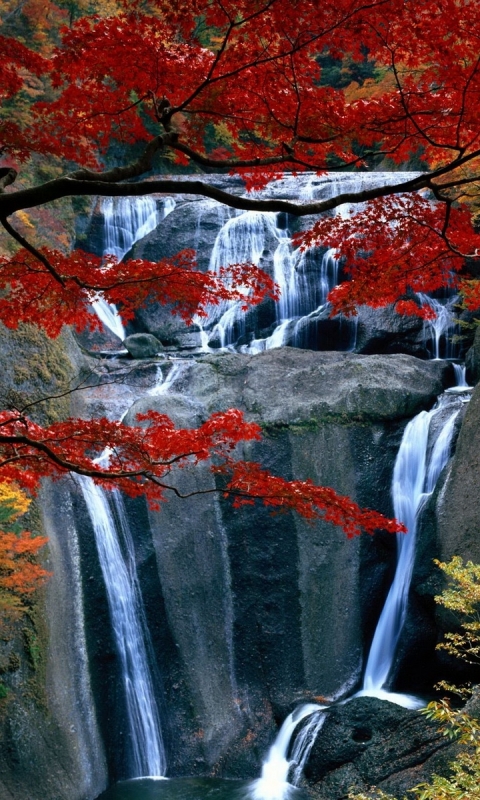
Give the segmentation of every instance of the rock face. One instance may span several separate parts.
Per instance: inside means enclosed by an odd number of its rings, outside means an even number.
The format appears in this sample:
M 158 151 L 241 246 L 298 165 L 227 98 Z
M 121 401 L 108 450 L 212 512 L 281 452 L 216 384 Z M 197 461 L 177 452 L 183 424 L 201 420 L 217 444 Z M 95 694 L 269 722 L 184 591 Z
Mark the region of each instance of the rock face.
M 289 515 L 272 516 L 263 508 L 233 510 L 229 502 L 208 493 L 218 487 L 208 468 L 171 475 L 181 493 L 208 492 L 187 500 L 170 499 L 159 512 L 148 511 L 139 500 L 128 503 L 136 548 L 136 558 L 158 672 L 156 683 L 164 717 L 170 774 L 254 777 L 280 723 L 294 704 L 314 697 L 352 690 L 358 682 L 365 652 L 388 587 L 394 555 L 394 541 L 387 536 L 347 541 L 341 531 L 321 521 L 311 524 Z M 388 490 L 398 445 L 407 419 L 433 403 L 437 394 L 451 381 L 450 367 L 442 362 L 424 362 L 406 355 L 360 355 L 304 351 L 285 348 L 252 356 L 227 353 L 171 362 L 92 361 L 98 385 L 76 397 L 73 413 L 118 416 L 130 405 L 126 422 L 150 408 L 169 414 L 182 426 L 196 425 L 213 412 L 237 406 L 264 428 L 264 440 L 245 446 L 241 455 L 260 462 L 284 477 L 309 478 L 353 497 L 358 503 L 392 514 Z M 43 795 L 91 800 L 109 781 L 122 776 L 126 740 L 124 707 L 118 680 L 118 664 L 103 585 L 88 519 L 73 483 L 59 488 L 45 501 L 45 519 L 52 541 L 50 557 L 56 578 L 49 588 L 48 725 L 29 710 L 21 727 L 12 712 L 5 753 L 15 752 L 16 766 L 5 757 L 5 787 L 16 800 L 36 800 Z M 344 763 L 311 767 L 312 783 L 335 787 L 334 798 L 354 772 L 367 782 L 376 770 L 365 766 L 363 741 Z M 24 747 L 20 743 L 27 727 L 47 743 L 48 756 L 32 734 Z M 33 783 L 26 778 L 26 759 L 33 753 Z M 437 748 L 426 736 L 420 759 Z M 158 384 L 159 368 L 166 386 L 163 395 Z M 379 752 L 386 723 L 375 739 Z M 401 772 L 406 785 L 411 760 Z M 37 777 L 44 771 L 49 783 Z
M 255 776 L 278 722 L 296 702 L 319 694 L 332 695 L 358 683 L 366 643 L 365 632 L 372 630 L 384 599 L 395 543 L 389 538 L 348 541 L 335 527 L 320 521 L 311 525 L 290 515 L 272 517 L 264 508 L 232 510 L 228 501 L 201 494 L 184 501 L 171 498 L 158 512 L 148 512 L 152 535 L 151 544 L 141 522 L 138 532 L 139 547 L 151 570 L 155 559 L 157 578 L 148 581 L 144 595 L 149 616 L 156 619 L 153 642 L 164 679 L 170 728 L 175 745 L 170 756 L 170 774 L 213 771 L 228 776 Z M 285 477 L 309 478 L 349 495 L 362 504 L 391 514 L 388 492 L 395 456 L 406 418 L 431 405 L 450 374 L 449 367 L 439 362 L 425 363 L 408 356 L 356 356 L 349 354 L 307 352 L 288 348 L 252 356 L 226 354 L 173 364 L 170 391 L 142 398 L 133 405 L 125 421 L 131 424 L 136 414 L 151 408 L 170 415 L 180 426 L 195 426 L 211 413 L 236 406 L 264 427 L 264 441 L 243 447 L 243 457 L 259 461 Z M 184 470 L 173 477 L 180 493 L 210 492 L 216 486 L 208 468 L 190 474 Z
M 467 376 L 471 383 L 476 384 L 480 381 L 480 328 L 477 328 L 472 346 L 467 352 L 466 357 Z
M 457 444 L 457 448 L 437 503 L 438 533 L 441 544 L 441 557 L 445 560 L 460 552 L 466 559 L 480 562 L 480 542 L 478 534 L 478 521 L 480 517 L 480 493 L 478 485 L 478 477 L 480 466 L 480 388 L 476 387 L 467 409 Z
M 78 542 L 70 511 L 68 496 L 45 488 L 41 501 L 30 512 L 26 527 L 35 532 L 49 535 L 49 543 L 44 556 L 44 566 L 54 574 L 25 616 L 10 628 L 3 626 L 0 644 L 0 680 L 9 693 L 0 700 L 0 795 L 3 800 L 35 800 L 48 797 L 57 800 L 93 800 L 107 783 L 106 761 L 97 723 L 86 652 Z M 0 335 L 4 358 L 1 393 L 5 404 L 12 403 L 20 407 L 26 402 L 44 397 L 51 398 L 32 410 L 42 424 L 63 418 L 69 411 L 68 392 L 74 376 L 79 374 L 82 359 L 67 333 L 54 342 L 50 342 L 33 328 L 23 327 L 13 333 L 2 329 Z M 46 514 L 40 520 L 42 506 Z
M 333 707 L 326 714 L 326 720 L 312 749 L 305 772 L 306 778 L 315 798 L 326 800 L 345 797 L 349 791 L 365 791 L 374 785 L 400 798 L 416 784 L 428 779 L 433 772 L 442 770 L 446 761 L 454 758 L 454 749 L 440 732 L 437 725 L 429 722 L 417 712 L 410 711 L 392 703 L 372 698 L 355 698 L 346 704 Z
M 364 661 L 392 577 L 396 542 L 386 534 L 348 541 L 338 529 L 320 520 L 310 524 L 290 514 L 272 516 L 263 506 L 234 510 L 207 466 L 171 473 L 172 482 L 187 499 L 170 498 L 157 512 L 146 508 L 141 500 L 126 501 L 152 647 L 152 667 L 163 720 L 170 775 L 258 776 L 260 764 L 281 723 L 295 704 L 323 695 L 344 695 L 358 686 Z M 3 403 L 17 403 L 27 388 L 55 393 L 75 374 L 92 374 L 91 387 L 71 400 L 74 415 L 119 418 L 128 410 L 125 424 L 133 424 L 136 414 L 153 408 L 187 427 L 199 424 L 213 412 L 237 406 L 263 427 L 263 440 L 239 448 L 239 456 L 259 462 L 285 478 L 310 479 L 351 497 L 361 505 L 392 515 L 389 491 L 396 454 L 407 419 L 432 405 L 443 388 L 454 382 L 450 365 L 422 360 L 427 354 L 419 320 L 402 320 L 390 309 L 374 313 L 361 308 L 358 324 L 329 316 L 329 309 L 315 294 L 315 311 L 298 324 L 293 322 L 286 341 L 313 349 L 273 349 L 254 355 L 227 353 L 149 361 L 165 346 L 198 351 L 202 332 L 171 316 L 170 309 L 153 304 L 140 312 L 129 330 L 130 360 L 92 360 L 64 344 L 47 370 L 41 358 L 32 376 L 30 358 L 40 343 L 4 338 L 8 360 L 3 389 Z M 73 481 L 45 490 L 43 518 L 51 539 L 49 562 L 56 576 L 48 587 L 44 607 L 43 671 L 35 676 L 42 698 L 16 697 L 1 712 L 0 792 L 9 800 L 92 800 L 108 782 L 124 777 L 129 744 L 119 666 L 100 566 L 84 501 Z M 332 709 L 306 774 L 320 800 L 341 800 L 354 783 L 361 789 L 376 781 L 387 791 L 402 792 L 444 761 L 443 740 L 418 716 L 376 700 L 362 698 Z M 399 674 L 408 690 L 409 675 L 401 665 L 431 659 L 420 689 L 428 689 L 445 664 L 434 653 L 435 639 L 446 622 L 435 615 L 433 597 L 439 587 L 429 563 L 434 554 L 445 558 L 456 551 L 480 561 L 477 533 L 480 510 L 476 481 L 480 400 L 476 393 L 466 416 L 455 460 L 426 511 L 413 586 L 415 610 L 410 611 L 398 658 Z M 157 261 L 190 246 L 197 248 L 200 269 L 207 270 L 212 249 L 228 216 L 212 202 L 179 197 L 176 209 L 152 232 L 134 245 L 131 255 Z M 263 303 L 234 332 L 240 344 L 271 335 L 277 322 L 273 304 Z M 279 218 L 263 225 L 259 263 L 272 273 L 273 250 L 292 221 Z M 313 291 L 316 271 L 326 252 L 320 251 L 297 265 L 302 287 Z M 24 665 L 4 678 L 12 687 L 31 678 L 33 666 Z M 98 212 L 91 219 L 97 252 L 103 252 L 102 223 Z M 324 352 L 339 343 L 344 350 L 355 347 L 360 354 Z M 47 413 L 61 417 L 69 409 L 51 404 Z M 94 345 L 118 347 L 118 342 L 101 338 Z M 280 183 L 272 190 L 289 197 L 289 187 Z M 242 187 L 225 176 L 215 182 Z

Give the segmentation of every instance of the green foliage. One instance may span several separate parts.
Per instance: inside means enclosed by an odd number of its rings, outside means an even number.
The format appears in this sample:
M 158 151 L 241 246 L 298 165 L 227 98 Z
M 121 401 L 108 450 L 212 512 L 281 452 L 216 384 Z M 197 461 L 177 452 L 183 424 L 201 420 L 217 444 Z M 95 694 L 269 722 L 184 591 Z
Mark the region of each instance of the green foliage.
M 26 654 L 31 667 L 35 670 L 38 668 L 40 662 L 41 650 L 37 634 L 35 630 L 29 627 L 24 627 L 22 631 L 24 638 Z
M 480 800 L 480 721 L 461 710 L 452 708 L 449 701 L 445 699 L 438 702 L 431 702 L 422 713 L 430 720 L 440 724 L 440 730 L 450 741 L 456 741 L 461 748 L 456 758 L 450 765 L 450 775 L 446 777 L 434 774 L 429 782 L 420 783 L 408 792 L 415 800 Z M 480 566 L 470 561 L 464 565 L 462 559 L 457 556 L 447 563 L 434 561 L 448 579 L 448 587 L 435 599 L 438 604 L 451 611 L 459 618 L 460 632 L 446 634 L 443 641 L 437 647 L 471 664 L 480 664 Z M 397 800 L 393 797 L 374 787 L 365 793 L 350 792 L 347 800 Z M 459 687 L 443 682 L 438 687 L 465 697 L 472 693 L 469 687 Z
M 374 61 L 369 59 L 366 52 L 362 61 L 355 61 L 347 54 L 342 58 L 333 58 L 327 49 L 317 59 L 321 67 L 321 74 L 320 85 L 339 89 L 344 88 L 354 81 L 361 85 L 368 79 L 375 79 L 381 76 L 381 70 L 378 69 Z
M 461 557 L 455 556 L 448 564 L 436 561 L 437 566 L 442 570 L 449 581 L 448 587 L 435 600 L 438 604 L 451 611 L 457 616 L 460 622 L 460 632 L 449 633 L 445 634 L 444 641 L 438 645 L 438 648 L 471 664 L 480 664 L 480 566 L 469 561 L 464 566 Z

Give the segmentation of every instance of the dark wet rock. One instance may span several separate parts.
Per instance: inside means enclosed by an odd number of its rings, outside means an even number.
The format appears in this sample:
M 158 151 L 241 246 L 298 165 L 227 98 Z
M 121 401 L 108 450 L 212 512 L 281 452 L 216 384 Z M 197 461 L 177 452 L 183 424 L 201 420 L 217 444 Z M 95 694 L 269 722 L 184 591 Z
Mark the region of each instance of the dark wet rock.
M 129 335 L 123 342 L 123 345 L 134 359 L 144 359 L 154 357 L 164 350 L 162 343 L 152 334 L 141 333 Z
M 356 330 L 356 322 L 340 315 L 331 318 L 331 307 L 327 305 L 290 325 L 286 337 L 285 345 L 321 351 L 339 350 L 344 351 L 353 350 L 355 346 Z
M 467 380 L 472 384 L 477 384 L 480 380 L 480 327 L 477 327 L 473 343 L 469 350 L 467 351 L 465 363 L 467 368 Z
M 429 357 L 423 333 L 423 321 L 417 317 L 400 315 L 396 313 L 393 306 L 389 306 L 379 309 L 373 309 L 367 306 L 361 306 L 358 312 L 355 352 L 366 354 L 377 353 L 405 353 L 424 359 Z
M 477 477 L 480 473 L 480 387 L 476 387 L 467 408 L 458 440 L 455 454 L 448 471 L 446 482 L 438 500 L 437 513 L 438 533 L 441 544 L 441 559 L 448 559 L 454 554 L 461 553 L 465 559 L 469 559 L 480 563 L 480 539 L 478 535 L 478 521 L 480 517 L 480 494 Z
M 408 789 L 430 774 L 432 768 L 430 762 L 439 752 L 447 749 L 450 741 L 439 731 L 439 725 L 430 722 L 417 711 L 408 710 L 398 705 L 374 698 L 364 697 L 354 699 L 344 705 L 337 705 L 328 711 L 326 721 L 312 749 L 305 771 L 307 782 L 313 789 L 316 797 L 326 800 L 340 800 L 348 789 L 364 790 L 374 785 L 400 796 Z M 442 762 L 454 757 L 450 747 L 449 756 L 442 752 Z
M 190 699 L 204 737 L 196 744 L 202 749 L 205 768 L 215 762 L 223 775 L 258 775 L 260 761 L 280 724 L 294 703 L 337 691 L 341 685 L 354 685 L 359 680 L 364 648 L 364 631 L 375 625 L 384 597 L 395 547 L 392 537 L 347 541 L 342 531 L 322 521 L 310 523 L 288 514 L 273 518 L 265 508 L 232 509 L 228 502 L 209 494 L 216 486 L 207 468 L 191 473 L 183 469 L 174 482 L 184 496 L 196 491 L 208 493 L 184 500 L 172 499 L 149 517 L 169 625 L 183 665 L 181 684 Z M 450 371 L 444 364 L 423 362 L 408 356 L 364 356 L 285 349 L 267 351 L 257 355 L 220 354 L 168 364 L 172 384 L 169 393 L 145 397 L 134 404 L 124 421 L 131 424 L 136 414 L 152 409 L 171 415 L 177 424 L 188 427 L 198 424 L 213 412 L 236 406 L 265 427 L 264 440 L 243 447 L 244 457 L 261 462 L 275 473 L 330 486 L 363 504 L 391 514 L 387 491 L 406 416 L 430 406 Z M 184 720 L 176 736 L 175 770 L 185 773 L 185 753 L 192 752 Z M 235 655 L 236 701 L 232 704 L 231 652 Z

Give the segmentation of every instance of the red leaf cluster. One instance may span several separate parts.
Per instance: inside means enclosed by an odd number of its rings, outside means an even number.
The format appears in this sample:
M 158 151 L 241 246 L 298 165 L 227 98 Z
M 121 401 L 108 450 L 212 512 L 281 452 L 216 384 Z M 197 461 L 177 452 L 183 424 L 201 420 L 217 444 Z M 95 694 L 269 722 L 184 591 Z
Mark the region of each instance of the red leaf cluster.
M 294 511 L 309 520 L 319 518 L 341 527 L 349 539 L 364 531 L 371 534 L 380 529 L 393 533 L 406 532 L 406 527 L 394 520 L 389 519 L 377 512 L 361 508 L 349 498 L 340 495 L 331 488 L 317 486 L 310 480 L 288 481 L 270 474 L 258 464 L 253 462 L 228 462 L 228 468 L 231 473 L 227 486 L 229 492 L 234 493 L 234 507 L 253 504 L 258 499 L 266 506 L 282 512 Z M 217 471 L 225 471 L 225 467 L 216 467 Z
M 351 199 L 360 211 L 351 215 L 322 216 L 301 240 L 305 247 L 328 244 L 336 249 L 352 279 L 331 292 L 334 313 L 354 314 L 357 306 L 396 303 L 397 312 L 429 316 L 411 298 L 412 291 L 426 292 L 457 283 L 467 256 L 476 257 L 480 247 L 469 216 L 477 208 L 480 171 L 480 14 L 472 0 L 321 0 L 118 0 L 119 13 L 86 15 L 65 28 L 43 57 L 15 39 L 1 36 L 0 93 L 0 152 L 12 158 L 52 154 L 87 167 L 101 166 L 103 154 L 114 141 L 134 147 L 149 143 L 137 165 L 96 174 L 84 170 L 35 189 L 16 192 L 5 170 L 0 170 L 0 219 L 4 222 L 13 212 L 72 194 L 105 194 L 105 184 L 115 185 L 115 194 L 129 194 L 130 181 L 148 173 L 165 154 L 183 164 L 234 171 L 244 177 L 248 189 L 258 189 L 286 170 L 324 172 L 333 164 L 349 169 L 381 161 L 401 165 L 415 155 L 427 172 L 408 196 L 391 186 L 365 198 L 361 192 Z M 241 503 L 260 498 L 270 506 L 296 509 L 307 517 L 319 515 L 344 527 L 348 534 L 395 525 L 310 482 L 288 482 L 266 475 L 258 465 L 232 462 L 229 453 L 238 441 L 259 435 L 234 411 L 214 416 L 197 431 L 177 431 L 168 419 L 149 415 L 144 427 L 129 428 L 102 420 L 73 420 L 43 429 L 13 411 L 0 414 L 1 472 L 34 489 L 42 475 L 60 475 L 71 469 L 110 485 L 114 481 L 129 493 L 145 492 L 156 503 L 167 489 L 171 468 L 212 457 L 231 473 L 228 489 Z M 66 321 L 81 326 L 97 324 L 88 307 L 100 291 L 109 302 L 119 303 L 124 320 L 151 297 L 165 303 L 186 319 L 225 299 L 252 304 L 277 293 L 270 279 L 250 265 L 227 265 L 220 277 L 199 273 L 188 250 L 158 264 L 137 260 L 119 264 L 76 253 L 67 257 L 46 248 L 37 255 L 29 248 L 0 261 L 0 318 L 11 328 L 24 321 L 34 322 L 54 337 Z M 348 85 L 329 85 L 320 55 L 375 65 L 371 78 Z M 480 292 L 475 282 L 462 283 L 467 308 L 480 307 Z M 105 446 L 110 450 L 110 465 L 102 469 L 94 460 Z M 26 101 L 30 82 L 35 80 L 35 99 Z M 20 197 L 15 208 L 6 201 Z M 150 191 L 145 183 L 136 194 Z
M 396 300 L 410 291 L 430 292 L 447 285 L 454 286 L 457 282 L 456 274 L 463 268 L 466 255 L 475 251 L 480 245 L 480 236 L 475 233 L 467 209 L 449 207 L 417 194 L 399 195 L 371 200 L 364 209 L 347 218 L 340 215 L 319 218 L 310 231 L 297 236 L 297 241 L 305 247 L 327 243 L 336 250 L 336 256 L 345 260 L 345 270 L 352 278 L 337 287 L 328 295 L 333 307 L 333 313 L 355 314 L 357 306 L 364 304 L 375 307 L 396 303 L 397 312 L 427 317 L 429 313 L 411 301 Z
M 158 262 L 151 262 L 138 259 L 120 263 L 113 257 L 104 260 L 78 250 L 68 256 L 44 247 L 40 252 L 47 259 L 50 270 L 28 251 L 22 250 L 12 257 L 0 257 L 0 319 L 8 328 L 17 328 L 19 323 L 30 322 L 42 327 L 50 337 L 58 336 L 64 324 L 74 324 L 79 329 L 100 327 L 100 321 L 89 305 L 101 296 L 108 302 L 118 306 L 124 323 L 133 317 L 136 309 L 153 300 L 168 306 L 189 324 L 194 314 L 205 315 L 205 308 L 226 301 L 240 301 L 245 309 L 260 302 L 267 297 L 277 298 L 278 291 L 272 278 L 253 264 L 233 264 L 220 270 L 219 275 L 199 272 L 196 267 L 194 250 L 184 250 L 175 257 Z
M 130 496 L 145 495 L 154 509 L 172 491 L 179 494 L 171 480 L 173 468 L 183 468 L 213 459 L 212 472 L 228 476 L 225 494 L 233 496 L 236 507 L 258 501 L 271 508 L 295 511 L 310 520 L 319 517 L 342 527 L 350 538 L 363 530 L 372 533 L 379 527 L 393 532 L 404 530 L 402 526 L 376 512 L 360 509 L 357 504 L 328 488 L 314 486 L 311 481 L 287 481 L 272 475 L 257 464 L 234 459 L 231 454 L 239 442 L 260 439 L 260 427 L 256 424 L 247 422 L 240 411 L 231 409 L 225 412 L 214 414 L 197 429 L 177 429 L 167 416 L 151 411 L 137 418 L 142 427 L 130 427 L 106 419 L 86 420 L 72 419 L 43 428 L 19 413 L 3 411 L 0 415 L 0 468 L 3 479 L 16 482 L 34 492 L 43 476 L 57 478 L 71 471 L 90 476 L 107 489 L 117 487 Z M 105 449 L 108 453 L 108 464 L 105 458 Z

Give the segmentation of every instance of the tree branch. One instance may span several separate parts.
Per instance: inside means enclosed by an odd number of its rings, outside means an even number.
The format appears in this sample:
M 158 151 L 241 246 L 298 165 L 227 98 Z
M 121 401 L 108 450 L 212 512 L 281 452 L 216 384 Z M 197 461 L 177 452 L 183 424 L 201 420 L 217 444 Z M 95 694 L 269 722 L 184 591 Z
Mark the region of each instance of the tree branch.
M 186 180 L 162 179 L 132 183 L 110 183 L 101 177 L 95 178 L 81 179 L 71 176 L 50 181 L 40 186 L 19 191 L 19 192 L 0 196 L 0 218 L 4 218 L 21 209 L 35 207 L 67 196 L 142 196 L 154 194 L 183 194 L 207 197 L 233 208 L 269 212 L 285 212 L 298 217 L 330 211 L 344 203 L 360 203 L 380 197 L 428 188 L 432 179 L 432 174 L 425 174 L 397 184 L 391 184 L 357 192 L 346 192 L 335 197 L 303 204 L 292 201 L 276 199 L 265 200 L 237 196 L 198 180 Z
M 6 187 L 14 182 L 17 176 L 17 171 L 12 168 L 0 168 L 0 192 L 3 193 Z M 1 156 L 1 150 L 0 153 Z
M 8 220 L 4 217 L 0 217 L 0 223 L 11 236 L 25 249 L 29 252 L 45 266 L 47 270 L 54 278 L 57 281 L 64 287 L 65 285 L 65 280 L 55 269 L 45 256 L 45 255 L 38 250 L 31 244 L 9 224 Z

